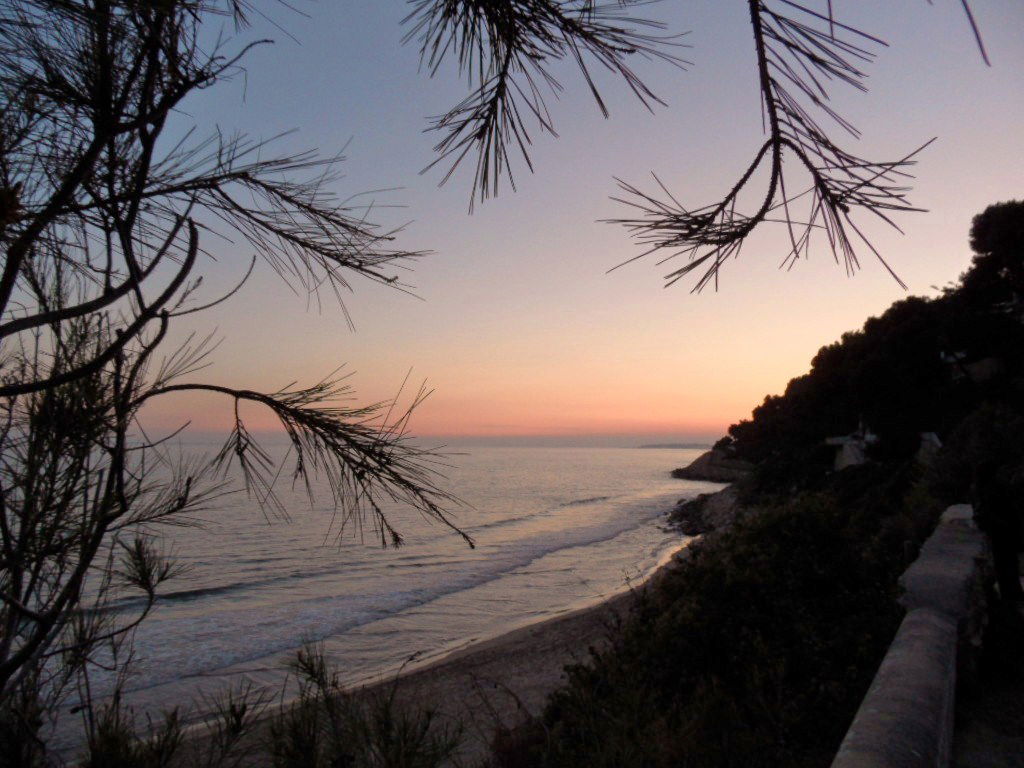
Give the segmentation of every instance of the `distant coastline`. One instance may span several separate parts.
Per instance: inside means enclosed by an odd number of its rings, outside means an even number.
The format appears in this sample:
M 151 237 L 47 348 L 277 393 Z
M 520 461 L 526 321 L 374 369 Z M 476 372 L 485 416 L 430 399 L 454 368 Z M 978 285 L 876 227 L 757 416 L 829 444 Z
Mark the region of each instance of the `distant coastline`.
M 657 444 L 646 444 L 638 446 L 639 449 L 707 449 L 711 447 L 711 443 L 659 443 Z

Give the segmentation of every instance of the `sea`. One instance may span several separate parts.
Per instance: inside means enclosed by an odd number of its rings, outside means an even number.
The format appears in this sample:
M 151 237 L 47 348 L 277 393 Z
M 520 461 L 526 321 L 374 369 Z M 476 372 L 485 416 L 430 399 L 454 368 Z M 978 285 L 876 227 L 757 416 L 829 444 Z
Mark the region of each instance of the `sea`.
M 279 479 L 278 490 L 288 520 L 267 516 L 245 491 L 221 497 L 190 526 L 157 528 L 162 548 L 172 554 L 182 572 L 166 584 L 158 605 L 136 632 L 127 700 L 138 713 L 207 700 L 218 691 L 247 682 L 274 691 L 287 679 L 288 662 L 305 643 L 319 644 L 346 684 L 376 682 L 431 661 L 465 645 L 600 602 L 643 581 L 685 543 L 686 539 L 666 526 L 666 514 L 678 500 L 720 488 L 716 484 L 672 479 L 669 470 L 692 462 L 704 449 L 515 444 L 448 442 L 441 485 L 463 502 L 452 510 L 454 522 L 476 542 L 473 548 L 449 529 L 405 508 L 384 508 L 391 522 L 406 538 L 401 548 L 383 548 L 373 533 L 350 525 L 340 532 L 328 491 L 314 483 L 312 505 L 305 491 Z M 183 454 L 213 454 L 213 445 L 202 441 L 182 444 Z

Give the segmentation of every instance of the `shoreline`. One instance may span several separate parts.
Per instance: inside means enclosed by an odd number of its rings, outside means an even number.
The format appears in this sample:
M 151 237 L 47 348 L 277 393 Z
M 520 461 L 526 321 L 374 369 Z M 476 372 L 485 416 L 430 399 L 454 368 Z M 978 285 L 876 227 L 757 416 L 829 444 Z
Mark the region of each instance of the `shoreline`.
M 591 648 L 600 649 L 608 643 L 612 623 L 628 615 L 635 599 L 636 590 L 655 584 L 676 566 L 677 558 L 700 537 L 684 537 L 679 546 L 669 551 L 664 559 L 641 581 L 625 588 L 596 603 L 514 628 L 491 637 L 472 641 L 418 667 L 350 689 L 358 696 L 374 695 L 393 687 L 403 704 L 434 709 L 442 721 L 461 723 L 464 728 L 464 740 L 459 754 L 462 761 L 479 759 L 486 755 L 496 726 L 512 728 L 531 716 L 541 715 L 549 695 L 567 681 L 564 669 L 567 665 L 587 662 Z
M 655 583 L 674 567 L 680 553 L 697 539 L 686 537 L 642 581 L 632 584 L 600 601 L 509 629 L 493 636 L 474 639 L 411 666 L 377 674 L 345 687 L 356 697 L 367 697 L 393 689 L 402 706 L 434 710 L 440 723 L 461 723 L 464 730 L 459 755 L 461 761 L 471 761 L 485 756 L 497 726 L 512 727 L 541 713 L 549 695 L 566 681 L 565 666 L 586 661 L 591 648 L 601 648 L 608 642 L 611 623 L 629 614 L 637 590 Z M 261 714 L 250 738 L 261 740 L 271 717 L 296 699 L 287 695 Z M 209 725 L 198 722 L 189 728 L 197 746 L 204 742 Z M 244 765 L 269 765 L 269 755 L 255 749 Z
M 521 707 L 531 714 L 540 713 L 549 693 L 566 680 L 562 667 L 589 659 L 588 648 L 605 642 L 610 617 L 628 612 L 632 593 L 655 581 L 694 540 L 668 524 L 668 502 L 658 504 L 659 513 L 648 522 L 661 532 L 645 537 L 658 548 L 644 549 L 642 560 L 618 571 L 618 559 L 612 561 L 617 576 L 612 583 L 606 566 L 604 578 L 592 585 L 585 579 L 578 579 L 587 589 L 550 592 L 535 604 L 523 603 L 518 614 L 497 609 L 492 620 L 453 624 L 437 635 L 440 642 L 432 647 L 410 643 L 385 656 L 389 663 L 374 669 L 345 667 L 344 649 L 324 641 L 323 652 L 327 665 L 338 672 L 344 692 L 357 698 L 401 688 L 398 698 L 422 709 L 442 710 L 451 703 L 471 699 L 480 703 L 483 687 L 502 702 L 484 707 L 502 713 L 503 722 L 510 726 L 522 719 Z M 150 731 L 143 717 L 153 714 L 159 722 L 160 713 L 180 702 L 180 723 L 189 754 L 209 740 L 217 698 L 228 691 L 251 690 L 267 703 L 254 718 L 254 738 L 267 734 L 269 720 L 299 700 L 299 683 L 287 665 L 301 646 L 201 673 L 189 674 L 137 689 L 130 684 L 123 702 L 131 710 L 140 738 Z M 56 753 L 69 759 L 83 748 L 84 737 L 75 718 L 63 718 L 47 739 Z M 261 746 L 254 742 L 243 750 L 255 757 Z M 504 663 L 503 653 L 511 660 L 528 660 L 527 664 Z M 371 636 L 362 639 L 382 643 L 390 638 Z M 586 572 L 586 560 L 581 560 L 574 567 Z M 444 715 L 463 719 L 461 714 L 450 710 Z M 522 607 L 533 607 L 531 613 L 522 613 Z
M 451 648 L 438 651 L 436 655 L 406 665 L 402 668 L 377 673 L 349 685 L 349 690 L 370 692 L 393 684 L 402 685 L 425 678 L 436 677 L 457 672 L 456 667 L 487 665 L 490 658 L 502 650 L 521 648 L 529 643 L 542 643 L 548 651 L 551 644 L 562 645 L 569 635 L 587 634 L 597 622 L 604 629 L 604 619 L 628 611 L 636 590 L 644 588 L 660 579 L 674 567 L 680 554 L 700 538 L 683 535 L 681 543 L 667 552 L 661 560 L 642 580 L 629 584 L 598 601 L 574 608 L 570 607 L 561 613 L 513 625 L 493 635 L 469 639 Z M 584 646 L 583 657 L 588 652 Z
M 549 624 L 554 626 L 563 621 L 567 622 L 591 611 L 600 610 L 603 606 L 614 607 L 625 597 L 629 596 L 637 589 L 645 587 L 675 563 L 677 556 L 687 548 L 697 537 L 680 534 L 682 541 L 666 552 L 644 577 L 632 583 L 626 582 L 619 588 L 595 601 L 577 601 L 575 608 L 571 605 L 556 614 L 509 622 L 493 634 L 484 634 L 462 640 L 405 662 L 364 676 L 346 683 L 348 690 L 372 689 L 427 672 L 453 661 L 486 649 L 493 645 L 501 645 L 506 639 L 515 640 L 521 634 L 529 634 L 530 630 L 542 628 Z

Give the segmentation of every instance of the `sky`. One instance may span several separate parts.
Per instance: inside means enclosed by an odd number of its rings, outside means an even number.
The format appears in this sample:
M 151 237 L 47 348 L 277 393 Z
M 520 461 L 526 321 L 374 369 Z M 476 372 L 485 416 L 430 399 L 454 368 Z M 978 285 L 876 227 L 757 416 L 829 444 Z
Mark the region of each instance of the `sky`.
M 689 207 L 715 202 L 732 186 L 764 139 L 747 7 L 741 0 L 668 0 L 639 10 L 685 36 L 688 71 L 643 61 L 635 68 L 668 106 L 648 112 L 612 77 L 597 78 L 612 115 L 604 120 L 574 67 L 555 67 L 565 91 L 549 103 L 559 137 L 534 133 L 533 175 L 519 162 L 516 193 L 507 189 L 469 214 L 471 164 L 441 187 L 442 168 L 420 173 L 434 158 L 428 123 L 467 95 L 466 82 L 450 67 L 432 77 L 420 70 L 417 46 L 402 44 L 407 5 L 399 0 L 320 0 L 258 20 L 237 39 L 275 38 L 246 57 L 244 75 L 205 91 L 185 104 L 177 129 L 241 131 L 261 139 L 292 131 L 273 144 L 283 153 L 313 148 L 329 156 L 345 148 L 344 177 L 333 183 L 339 198 L 372 205 L 370 219 L 402 230 L 398 246 L 432 252 L 402 278 L 413 286 L 410 294 L 357 279 L 344 301 L 355 330 L 331 296 L 320 302 L 290 289 L 264 264 L 232 300 L 175 328 L 171 344 L 192 332 L 222 339 L 209 367 L 192 380 L 264 390 L 315 382 L 344 364 L 360 403 L 391 399 L 409 375 L 403 402 L 423 383 L 433 392 L 412 417 L 412 432 L 430 436 L 560 435 L 565 436 L 644 434 L 679 439 L 715 437 L 807 369 L 815 351 L 907 295 L 931 295 L 957 278 L 970 262 L 967 234 L 972 216 L 993 202 L 1024 198 L 1024 5 L 1018 0 L 993 0 L 973 5 L 993 66 L 983 63 L 957 0 L 832 0 L 838 17 L 889 41 L 870 68 L 869 94 L 835 88 L 834 103 L 863 133 L 839 143 L 865 158 L 892 160 L 937 136 L 918 162 L 911 201 L 929 212 L 899 217 L 903 233 L 871 228 L 874 243 L 909 288 L 904 291 L 865 248 L 859 272 L 848 276 L 822 241 L 792 269 L 779 269 L 786 250 L 783 229 L 757 233 L 724 269 L 718 289 L 691 295 L 688 283 L 665 288 L 663 278 L 673 267 L 649 257 L 608 272 L 642 251 L 621 228 L 600 222 L 626 212 L 613 199 L 616 177 L 650 188 L 652 171 Z M 220 430 L 232 421 L 231 404 L 214 396 L 163 397 L 143 414 L 147 426 Z M 215 242 L 203 289 L 209 297 L 238 280 L 252 255 L 242 243 Z M 253 429 L 274 428 L 268 413 L 247 412 Z

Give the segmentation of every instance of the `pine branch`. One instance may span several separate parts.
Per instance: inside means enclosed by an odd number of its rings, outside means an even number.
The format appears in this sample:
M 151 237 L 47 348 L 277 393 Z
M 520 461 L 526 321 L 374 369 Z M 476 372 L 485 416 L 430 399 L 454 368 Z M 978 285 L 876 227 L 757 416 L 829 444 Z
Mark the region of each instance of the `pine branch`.
M 922 211 L 907 200 L 909 170 L 930 142 L 894 161 L 867 160 L 843 149 L 830 135 L 823 122 L 857 139 L 857 128 L 829 104 L 830 89 L 837 84 L 864 90 L 865 66 L 874 59 L 873 47 L 886 44 L 880 38 L 836 20 L 830 5 L 826 14 L 790 0 L 748 0 L 758 70 L 762 104 L 767 120 L 768 137 L 738 181 L 720 201 L 688 210 L 658 180 L 659 191 L 649 194 L 634 185 L 618 181 L 624 196 L 613 198 L 636 210 L 636 215 L 609 220 L 629 230 L 645 250 L 637 258 L 654 253 L 662 254 L 659 264 L 682 256 L 688 262 L 665 275 L 669 286 L 692 274 L 700 275 L 692 288 L 696 292 L 717 281 L 726 262 L 739 256 L 744 240 L 761 225 L 777 223 L 786 227 L 790 245 L 781 266 L 790 266 L 798 259 L 808 257 L 814 237 L 823 235 L 834 257 L 851 273 L 859 267 L 858 247 L 867 247 L 900 285 L 904 285 L 868 238 L 858 218 L 869 215 L 899 230 L 894 215 Z M 754 193 L 754 182 L 766 177 L 762 192 Z M 757 196 L 754 210 L 747 209 L 749 195 Z M 800 174 L 810 181 L 794 183 L 792 176 Z M 802 190 L 788 194 L 787 187 Z
M 449 166 L 440 183 L 445 184 L 467 158 L 476 155 L 470 205 L 497 195 L 502 177 L 515 189 L 513 165 L 517 156 L 531 172 L 530 149 L 533 131 L 557 135 L 546 99 L 559 93 L 563 87 L 553 73 L 554 65 L 567 59 L 577 67 L 603 116 L 609 114 L 591 69 L 592 63 L 616 76 L 648 110 L 664 103 L 630 66 L 634 60 L 655 60 L 683 68 L 689 63 L 673 52 L 682 36 L 663 34 L 663 24 L 629 14 L 626 7 L 643 7 L 651 2 L 596 2 L 588 0 L 413 0 L 413 10 L 404 21 L 411 25 L 404 41 L 418 40 L 423 67 L 433 76 L 450 57 L 471 83 L 471 94 L 443 115 L 434 119 L 431 129 L 444 135 L 434 148 L 439 156 L 427 169 L 443 163 Z

